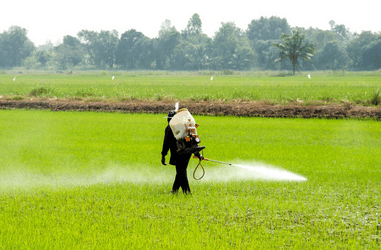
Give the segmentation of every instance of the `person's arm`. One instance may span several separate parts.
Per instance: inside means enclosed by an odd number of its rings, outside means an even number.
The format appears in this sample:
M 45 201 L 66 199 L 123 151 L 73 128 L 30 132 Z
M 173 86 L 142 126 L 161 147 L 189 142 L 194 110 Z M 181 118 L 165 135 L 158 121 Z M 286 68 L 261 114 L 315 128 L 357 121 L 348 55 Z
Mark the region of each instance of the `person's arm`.
M 169 134 L 167 133 L 172 131 L 168 131 L 168 126 L 165 130 L 165 134 L 163 144 L 161 155 L 162 155 L 161 163 L 164 165 L 168 165 L 165 162 L 165 157 L 167 154 L 170 147 L 169 138 Z

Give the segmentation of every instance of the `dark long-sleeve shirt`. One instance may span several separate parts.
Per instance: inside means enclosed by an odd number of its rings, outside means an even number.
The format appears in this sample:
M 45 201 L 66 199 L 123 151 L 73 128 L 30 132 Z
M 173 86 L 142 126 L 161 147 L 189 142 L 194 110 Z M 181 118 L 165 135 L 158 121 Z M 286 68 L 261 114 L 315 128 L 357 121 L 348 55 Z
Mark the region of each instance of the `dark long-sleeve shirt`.
M 171 154 L 169 164 L 174 165 L 176 165 L 176 161 L 178 157 L 176 140 L 171 129 L 169 125 L 168 125 L 165 130 L 165 134 L 164 139 L 163 146 L 161 154 L 164 156 L 166 156 L 168 152 L 169 150 Z

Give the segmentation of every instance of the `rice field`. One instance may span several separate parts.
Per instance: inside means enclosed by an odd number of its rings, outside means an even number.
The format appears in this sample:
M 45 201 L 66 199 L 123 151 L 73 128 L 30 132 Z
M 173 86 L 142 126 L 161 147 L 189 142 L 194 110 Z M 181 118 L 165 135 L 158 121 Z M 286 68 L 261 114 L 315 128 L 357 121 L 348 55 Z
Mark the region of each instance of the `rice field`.
M 371 72 L 351 72 L 347 73 L 335 72 L 302 72 L 295 76 L 288 76 L 281 72 L 269 72 L 239 73 L 231 75 L 224 75 L 219 72 L 206 72 L 202 73 L 180 72 L 103 72 L 46 73 L 27 72 L 23 73 L 11 72 L 4 74 L 0 74 L 0 92 L 1 98 L 13 99 L 44 98 L 73 99 L 81 100 L 106 101 L 147 100 L 157 101 L 166 100 L 215 101 L 266 101 L 276 104 L 286 104 L 302 100 L 305 104 L 316 103 L 334 103 L 351 102 L 357 105 L 372 105 L 371 101 L 379 91 L 381 84 L 381 71 Z M 311 78 L 307 78 L 307 74 L 311 74 Z
M 206 176 L 200 181 L 192 180 L 192 173 L 198 162 L 192 159 L 188 168 L 192 196 L 170 194 L 175 172 L 174 167 L 160 165 L 160 155 L 166 120 L 163 115 L 140 114 L 60 112 L 29 110 L 0 110 L 0 248 L 5 249 L 201 249 L 277 249 L 281 248 L 310 249 L 342 248 L 347 249 L 379 249 L 381 238 L 380 192 L 381 127 L 376 120 L 363 120 L 287 119 L 195 116 L 204 149 L 205 157 L 241 165 L 248 168 L 205 162 Z M 306 180 L 275 180 L 257 174 L 262 170 L 280 170 L 300 176 Z M 37 84 L 41 84 L 41 79 L 34 83 L 22 82 L 26 93 Z M 78 83 L 61 83 L 62 86 L 78 88 Z M 186 84 L 194 86 L 198 84 L 192 80 Z M 174 85 L 183 86 L 176 79 Z M 104 81 L 98 86 L 109 86 Z

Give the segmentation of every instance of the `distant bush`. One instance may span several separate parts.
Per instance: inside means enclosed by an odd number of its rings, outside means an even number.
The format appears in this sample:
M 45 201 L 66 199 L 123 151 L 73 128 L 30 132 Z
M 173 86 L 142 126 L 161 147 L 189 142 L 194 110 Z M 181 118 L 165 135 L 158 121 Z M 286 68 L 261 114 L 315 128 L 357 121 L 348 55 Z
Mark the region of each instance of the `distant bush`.
M 46 88 L 42 86 L 43 87 L 39 87 L 32 89 L 32 91 L 28 94 L 31 96 L 37 97 L 38 96 L 49 93 L 49 90 Z
M 282 72 L 273 76 L 277 77 L 281 77 L 292 76 L 294 75 L 290 72 L 286 73 L 287 72 Z
M 381 92 L 380 94 L 379 90 L 378 88 L 372 96 L 371 99 L 371 104 L 376 106 L 380 104 L 381 102 Z
M 231 70 L 226 69 L 224 70 L 223 70 L 222 74 L 225 75 L 233 75 L 233 71 Z

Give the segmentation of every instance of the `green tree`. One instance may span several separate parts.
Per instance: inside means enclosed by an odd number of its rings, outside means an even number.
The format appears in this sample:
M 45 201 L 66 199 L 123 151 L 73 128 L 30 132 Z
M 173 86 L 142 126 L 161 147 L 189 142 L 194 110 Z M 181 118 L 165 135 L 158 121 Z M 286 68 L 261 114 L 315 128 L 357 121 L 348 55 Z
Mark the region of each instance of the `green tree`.
M 193 44 L 186 40 L 182 40 L 175 48 L 173 53 L 173 57 L 174 67 L 171 69 L 178 70 L 195 70 L 189 67 L 190 60 L 188 56 L 191 52 L 193 48 Z
M 200 16 L 196 13 L 189 19 L 186 29 L 182 31 L 182 35 L 186 36 L 185 37 L 194 35 L 198 35 L 202 34 L 202 22 Z
M 174 51 L 174 69 L 199 70 L 205 69 L 209 66 L 210 56 L 211 39 L 207 35 L 202 33 L 202 22 L 198 14 L 194 14 L 189 20 L 186 29 L 181 32 L 181 38 L 180 42 L 176 47 Z
M 377 35 L 372 33 L 368 31 L 364 31 L 356 38 L 352 40 L 347 44 L 346 49 L 348 55 L 352 61 L 353 63 L 353 69 L 354 69 L 358 70 L 363 69 L 362 62 L 363 47 L 364 47 L 375 41 L 378 37 Z
M 316 51 L 322 50 L 326 45 L 328 43 L 333 42 L 338 40 L 337 38 L 337 34 L 333 31 L 331 31 L 323 30 L 310 28 L 306 30 L 306 41 L 310 42 L 308 43 L 313 43 L 315 46 Z
M 149 39 L 148 37 L 144 36 L 144 34 L 133 29 L 132 29 L 122 34 L 115 52 L 115 63 L 123 66 L 127 69 L 134 69 L 138 67 L 139 62 L 143 57 L 144 52 L 147 50 L 147 42 Z
M 289 24 L 285 18 L 281 19 L 281 18 L 274 16 L 269 17 L 271 18 L 261 17 L 260 19 L 254 20 L 250 22 L 246 31 L 246 35 L 249 40 L 253 50 L 257 54 L 254 60 L 254 64 L 258 67 L 262 69 L 276 69 L 277 64 L 274 64 L 274 61 L 277 57 L 275 48 L 270 44 L 278 42 L 279 38 L 282 34 L 290 34 L 291 30 Z M 282 67 L 284 63 L 280 65 Z
M 47 52 L 53 49 L 54 47 L 54 46 L 51 40 L 47 40 L 45 44 L 41 45 L 36 48 L 39 51 L 45 51 Z
M 49 52 L 43 51 L 36 51 L 37 62 L 41 64 L 42 67 L 45 67 L 50 58 L 51 57 Z
M 354 39 L 355 35 L 348 29 L 342 24 L 336 25 L 335 21 L 333 20 L 332 19 L 329 23 L 331 27 L 331 32 L 335 33 L 337 38 L 340 42 L 346 43 L 353 39 Z
M 281 19 L 281 18 L 274 16 L 269 17 L 271 18 L 262 17 L 257 20 L 252 20 L 250 24 L 248 25 L 248 29 L 246 30 L 246 34 L 250 41 L 254 43 L 259 40 L 265 41 L 270 40 L 277 40 L 283 34 L 289 34 L 291 31 L 290 26 L 285 18 Z
M 101 30 L 100 32 L 90 31 L 86 30 L 82 30 L 77 34 L 79 38 L 85 45 L 85 47 L 90 58 L 90 63 L 91 63 L 100 68 L 104 68 L 108 66 L 109 68 L 113 68 L 114 62 L 115 51 L 117 47 L 118 43 L 118 33 L 116 30 L 108 31 Z
M 16 26 L 11 26 L 8 30 L 1 34 L 0 35 L 0 67 L 8 67 L 21 66 L 22 60 L 26 58 L 31 55 L 35 48 L 33 44 L 27 36 L 27 30 L 23 28 Z
M 313 44 L 305 43 L 303 44 L 305 37 L 304 32 L 300 29 L 292 30 L 292 35 L 282 34 L 280 38 L 284 39 L 284 43 L 277 43 L 271 44 L 274 46 L 280 51 L 279 58 L 274 61 L 289 59 L 291 62 L 293 70 L 294 75 L 298 63 L 298 59 L 301 58 L 307 61 L 311 60 L 311 58 L 315 52 L 315 47 Z
M 157 69 L 169 68 L 174 65 L 173 54 L 175 48 L 180 42 L 180 33 L 176 29 L 171 23 L 168 19 L 163 22 L 159 31 L 159 36 L 155 43 L 156 55 L 157 60 L 156 61 L 156 65 Z
M 367 70 L 374 70 L 381 69 L 381 36 L 379 36 L 377 40 L 372 42 L 368 45 L 364 46 L 361 50 L 361 60 L 360 58 L 362 69 Z
M 222 24 L 219 30 L 216 34 L 213 41 L 214 53 L 215 58 L 213 61 L 214 67 L 218 69 L 249 69 L 253 62 L 254 54 L 249 44 L 249 42 L 242 30 L 237 27 L 234 22 L 221 23 Z
M 351 34 L 349 30 L 349 29 L 346 28 L 345 25 L 335 25 L 333 29 L 336 33 L 340 41 L 341 40 L 343 42 L 348 42 L 350 40 Z
M 199 44 L 193 45 L 189 51 L 186 55 L 189 61 L 186 65 L 187 67 L 188 68 L 196 70 L 202 70 L 207 68 L 209 64 L 209 57 L 207 52 L 208 50 L 208 44 L 206 43 L 201 43 Z
M 199 70 L 206 69 L 209 64 L 209 57 L 207 54 L 208 48 L 208 44 L 203 42 L 204 43 L 192 43 L 191 41 L 185 40 L 176 46 L 174 51 L 174 55 L 175 69 L 182 70 Z
M 138 66 L 143 69 L 149 69 L 153 68 L 152 66 L 155 60 L 155 52 L 153 47 L 153 43 L 152 39 L 141 39 L 139 47 L 140 47 L 143 49 L 141 54 L 140 52 L 140 54 L 138 62 Z
M 331 42 L 328 42 L 322 51 L 316 54 L 316 66 L 318 69 L 327 70 L 329 69 L 334 70 L 342 69 L 348 65 L 349 59 L 344 48 L 339 45 L 339 42 L 335 41 Z
M 263 70 L 269 69 L 273 70 L 286 68 L 285 61 L 281 61 L 279 65 L 273 62 L 278 58 L 279 52 L 272 44 L 277 42 L 277 40 L 269 40 L 265 41 L 261 40 L 257 40 L 255 48 L 256 56 L 255 61 L 256 59 L 256 65 L 258 68 L 265 69 Z
M 241 70 L 250 69 L 254 62 L 254 53 L 252 50 L 248 40 L 244 35 L 239 41 L 238 45 L 232 55 L 232 57 L 229 62 L 230 67 L 236 70 Z
M 85 50 L 83 44 L 81 44 L 80 40 L 75 37 L 68 35 L 63 38 L 63 43 L 59 45 L 54 48 L 56 54 L 54 59 L 60 69 L 65 69 L 68 67 L 74 67 L 78 65 L 84 58 L 85 54 Z
M 21 65 L 27 69 L 29 70 L 34 69 L 43 69 L 50 66 L 50 62 L 54 61 L 50 59 L 54 58 L 53 57 L 51 53 L 52 52 L 43 51 L 39 51 L 35 50 L 30 56 L 24 59 L 23 60 Z

